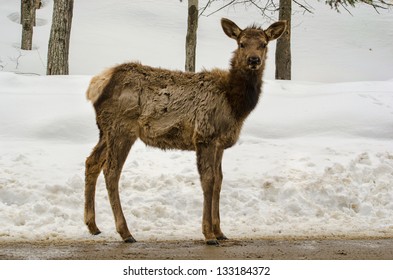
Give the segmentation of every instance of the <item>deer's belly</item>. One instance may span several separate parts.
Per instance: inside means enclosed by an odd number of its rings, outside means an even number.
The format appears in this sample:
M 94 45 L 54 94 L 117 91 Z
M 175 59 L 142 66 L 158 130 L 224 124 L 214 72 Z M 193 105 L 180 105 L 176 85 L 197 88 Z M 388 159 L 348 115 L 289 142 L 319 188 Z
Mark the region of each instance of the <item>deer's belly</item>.
M 151 121 L 144 123 L 140 124 L 139 136 L 142 141 L 147 145 L 164 149 L 195 150 L 195 146 L 193 140 L 193 130 L 181 122 L 173 122 L 163 119 L 155 121 Z

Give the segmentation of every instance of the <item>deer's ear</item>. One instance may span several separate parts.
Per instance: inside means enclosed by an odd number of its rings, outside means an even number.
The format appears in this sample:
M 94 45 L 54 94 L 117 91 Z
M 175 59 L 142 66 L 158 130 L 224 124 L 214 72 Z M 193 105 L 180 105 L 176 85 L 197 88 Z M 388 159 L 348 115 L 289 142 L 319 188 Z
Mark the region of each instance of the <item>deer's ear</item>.
M 225 34 L 229 37 L 235 39 L 237 39 L 242 30 L 233 22 L 231 20 L 224 18 L 222 18 L 221 21 L 221 25 Z
M 269 41 L 277 39 L 283 34 L 287 27 L 287 21 L 280 21 L 276 22 L 271 25 L 264 31 L 267 36 Z

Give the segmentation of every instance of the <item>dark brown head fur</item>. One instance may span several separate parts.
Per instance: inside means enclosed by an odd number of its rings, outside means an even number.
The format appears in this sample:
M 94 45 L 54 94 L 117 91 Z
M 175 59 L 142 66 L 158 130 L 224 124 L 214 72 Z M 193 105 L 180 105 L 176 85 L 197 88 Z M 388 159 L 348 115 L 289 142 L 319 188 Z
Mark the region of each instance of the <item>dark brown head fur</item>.
M 230 20 L 224 18 L 220 21 L 225 34 L 231 38 L 236 40 L 238 47 L 235 51 L 231 61 L 231 65 L 228 89 L 229 94 L 227 96 L 229 102 L 237 118 L 244 119 L 255 107 L 258 102 L 261 90 L 263 69 L 264 70 L 267 51 L 267 46 L 269 42 L 280 37 L 285 30 L 286 26 L 286 22 L 282 21 L 272 24 L 268 29 L 264 30 L 260 27 L 253 25 L 243 30 Z

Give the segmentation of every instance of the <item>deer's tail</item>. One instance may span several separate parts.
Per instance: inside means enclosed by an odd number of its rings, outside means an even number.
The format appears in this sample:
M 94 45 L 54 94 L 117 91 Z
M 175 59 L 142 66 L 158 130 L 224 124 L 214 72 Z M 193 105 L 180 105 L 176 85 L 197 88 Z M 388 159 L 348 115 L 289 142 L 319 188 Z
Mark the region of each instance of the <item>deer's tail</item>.
M 111 68 L 104 71 L 98 75 L 94 76 L 91 80 L 88 88 L 86 94 L 87 99 L 93 103 L 93 104 L 96 102 L 103 92 L 105 88 L 111 79 L 114 70 L 115 69 Z

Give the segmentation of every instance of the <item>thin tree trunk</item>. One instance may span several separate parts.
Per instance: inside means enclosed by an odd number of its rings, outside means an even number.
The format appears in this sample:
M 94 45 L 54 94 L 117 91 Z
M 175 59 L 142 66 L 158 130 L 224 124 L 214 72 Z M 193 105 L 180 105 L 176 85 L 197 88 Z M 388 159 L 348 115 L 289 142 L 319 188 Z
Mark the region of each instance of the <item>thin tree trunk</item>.
M 71 29 L 73 10 L 73 0 L 54 0 L 54 4 L 52 22 L 49 44 L 48 51 L 47 75 L 69 75 L 69 65 L 68 61 L 69 53 L 69 48 Z
M 33 29 L 35 13 L 35 9 L 34 0 L 22 0 L 21 3 L 21 16 L 22 32 L 21 45 L 21 49 L 26 50 L 32 50 Z
M 188 21 L 186 41 L 186 54 L 185 69 L 186 71 L 195 72 L 196 56 L 197 31 L 198 23 L 198 0 L 188 0 Z
M 291 48 L 290 44 L 291 40 L 290 38 L 291 32 L 291 24 L 292 0 L 280 0 L 279 3 L 280 8 L 279 9 L 279 20 L 287 20 L 287 29 L 281 37 L 277 41 L 276 52 L 275 57 L 276 67 L 276 71 L 275 78 L 283 80 L 291 80 Z
M 41 0 L 33 0 L 34 4 L 33 15 L 33 26 L 36 26 L 36 10 L 41 8 L 42 2 L 41 4 Z

